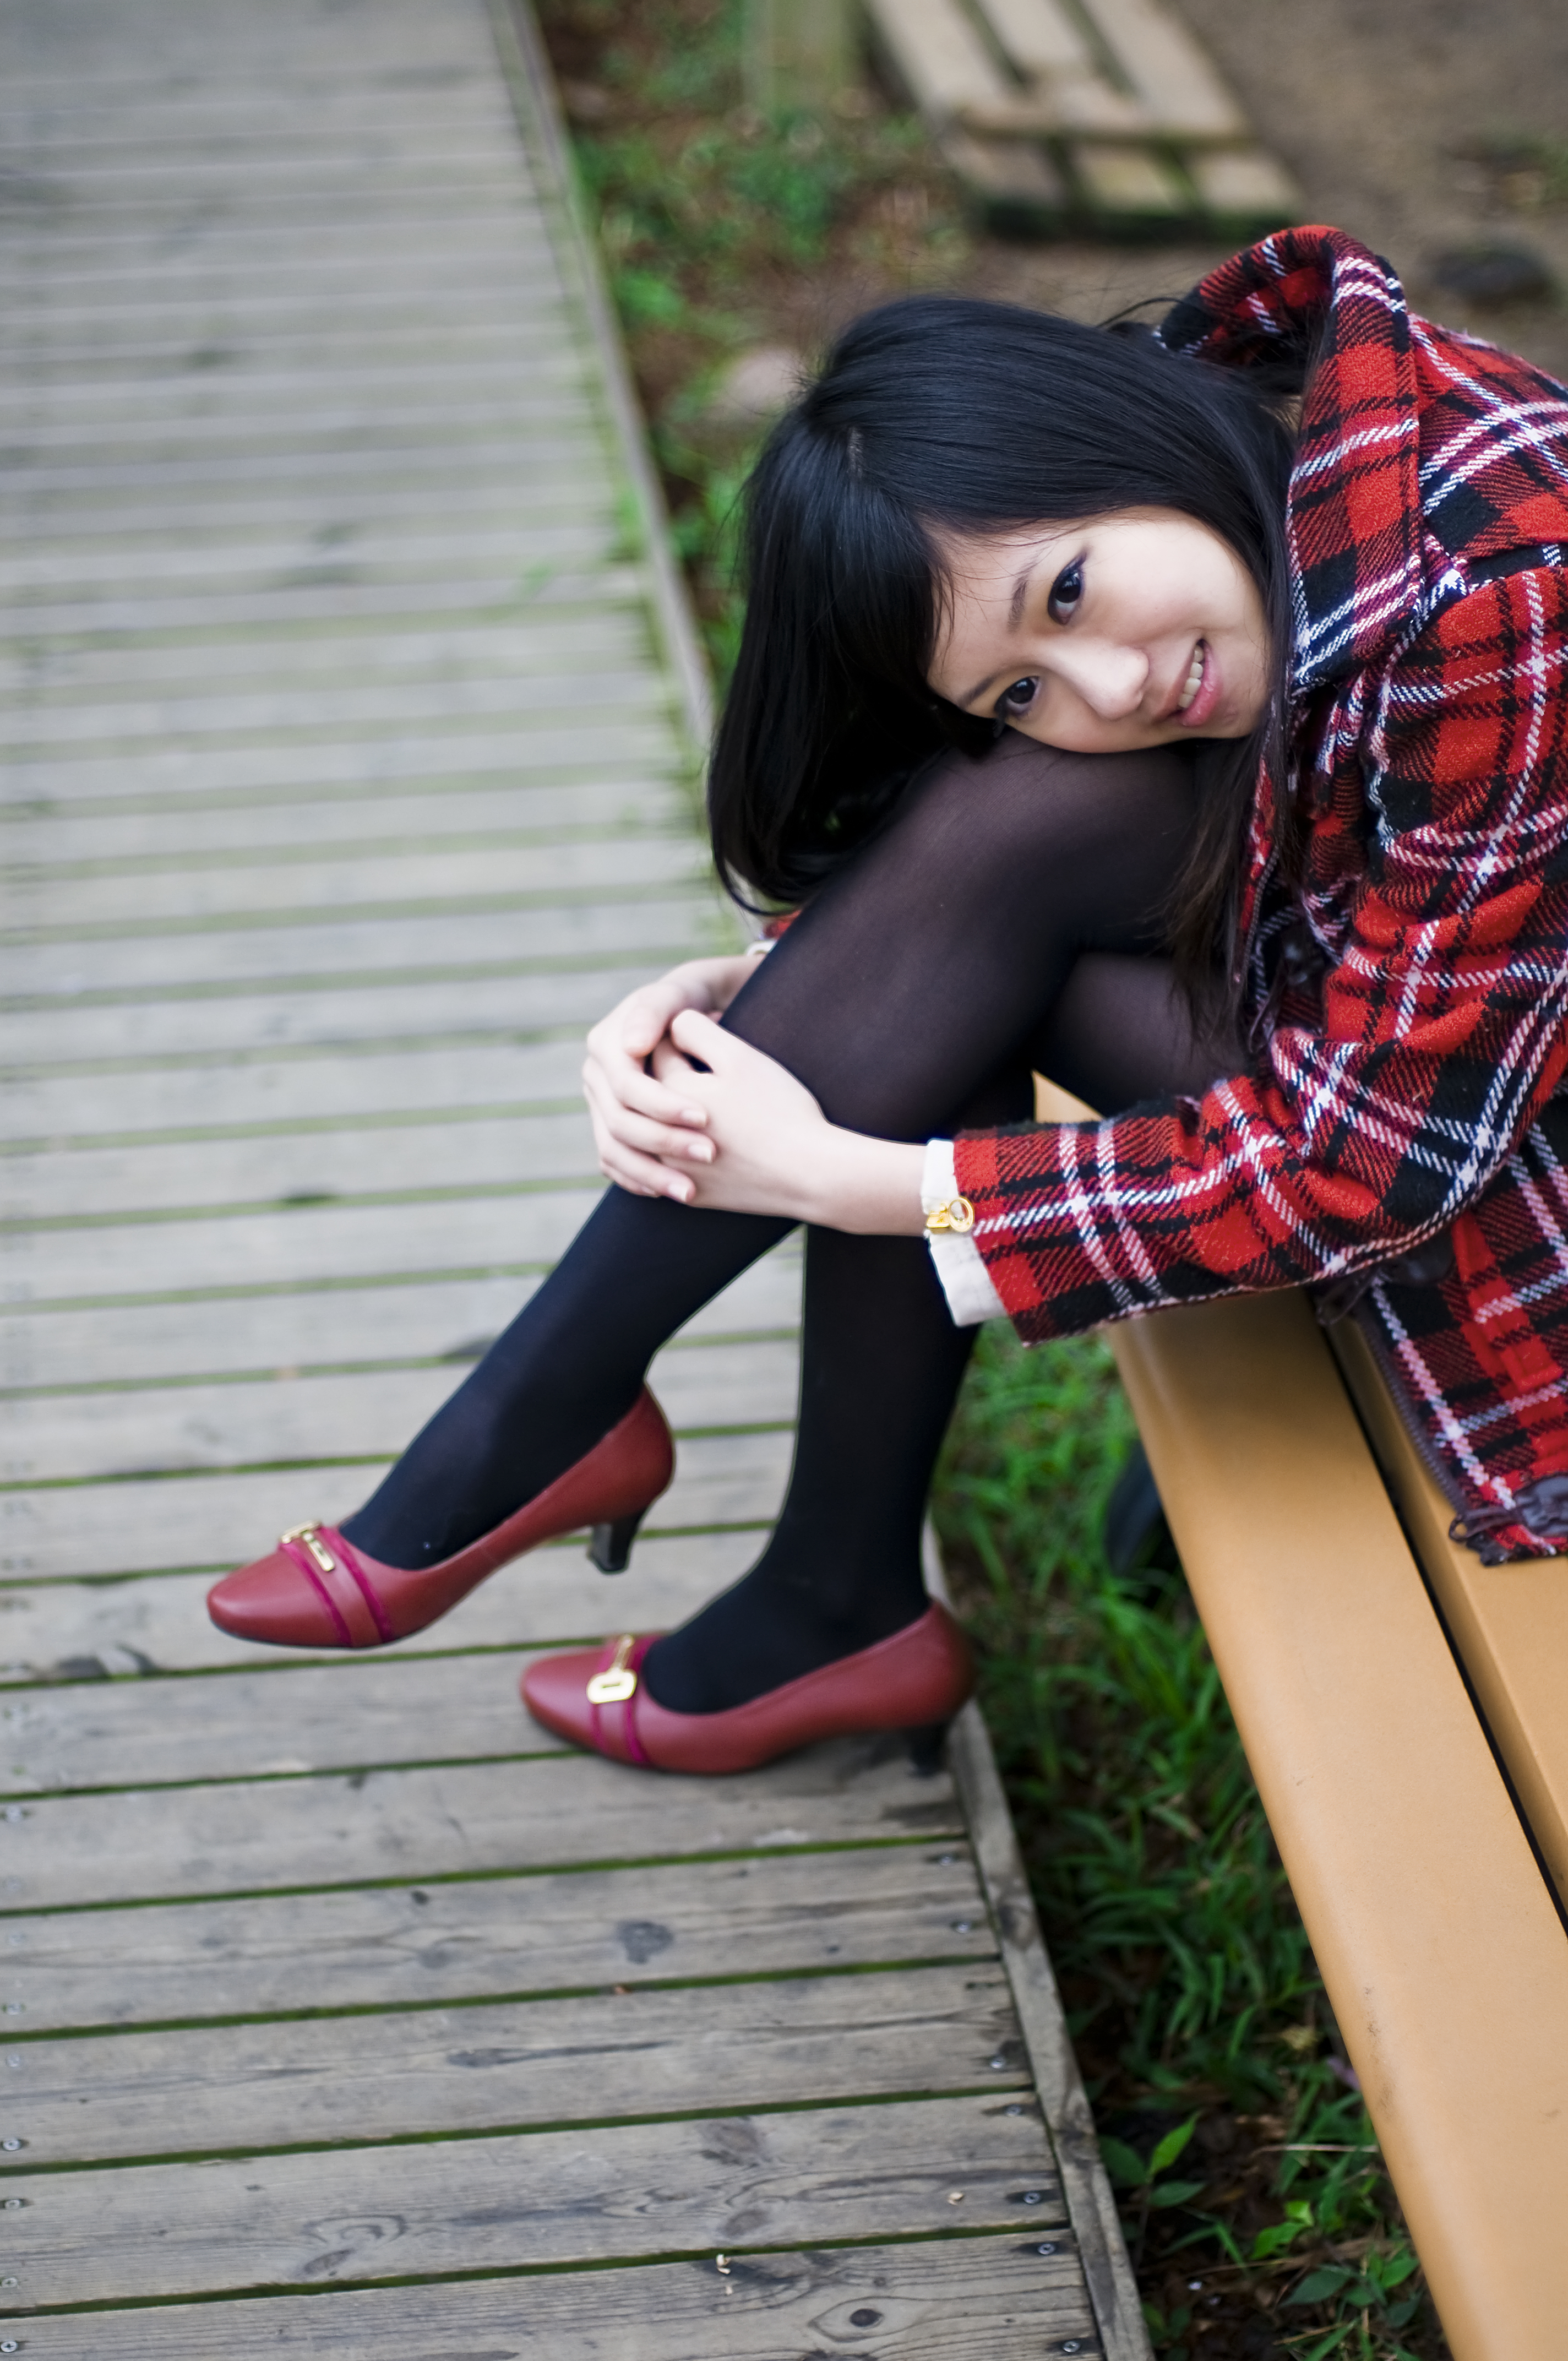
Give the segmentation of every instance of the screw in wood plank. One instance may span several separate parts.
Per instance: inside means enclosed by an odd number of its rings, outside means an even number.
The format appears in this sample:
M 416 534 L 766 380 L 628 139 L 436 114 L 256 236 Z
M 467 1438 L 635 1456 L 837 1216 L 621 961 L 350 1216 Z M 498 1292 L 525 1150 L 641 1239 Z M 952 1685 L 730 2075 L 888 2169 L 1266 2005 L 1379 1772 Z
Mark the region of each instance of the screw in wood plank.
M 10 2136 L 4 2139 L 0 2144 L 7 2153 L 20 2150 L 26 2143 L 18 2136 Z
M 1022 2202 L 1027 2206 L 1039 2205 L 1043 2201 L 1042 2191 L 1027 2191 L 1023 2193 Z
M 728 2256 L 720 2254 L 716 2257 L 716 2268 L 719 2274 L 727 2277 L 730 2275 L 731 2268 Z
M 1050 2256 L 1055 2254 L 1058 2250 L 1054 2242 L 1045 2242 L 1038 2245 L 1036 2250 L 1041 2256 Z

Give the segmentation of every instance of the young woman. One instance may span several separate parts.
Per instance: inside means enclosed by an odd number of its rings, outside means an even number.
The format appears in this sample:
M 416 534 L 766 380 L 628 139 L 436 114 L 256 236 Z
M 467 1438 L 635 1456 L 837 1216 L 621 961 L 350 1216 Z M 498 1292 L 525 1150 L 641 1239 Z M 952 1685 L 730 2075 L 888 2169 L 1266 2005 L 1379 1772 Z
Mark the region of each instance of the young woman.
M 1157 338 L 961 301 L 900 302 L 856 324 L 769 443 L 750 488 L 750 617 L 711 770 L 713 840 L 722 871 L 753 899 L 799 912 L 765 957 L 695 961 L 629 997 L 591 1036 L 586 1082 L 609 1191 L 554 1274 L 364 1507 L 339 1529 L 307 1525 L 212 1593 L 214 1619 L 240 1635 L 306 1646 L 369 1645 L 421 1629 L 499 1564 L 539 1541 L 591 1522 L 600 1563 L 615 1565 L 670 1471 L 669 1441 L 642 1375 L 664 1338 L 795 1222 L 808 1225 L 797 1455 L 782 1516 L 756 1567 L 676 1632 L 544 1660 L 524 1684 L 538 1719 L 619 1759 L 670 1769 L 736 1770 L 831 1730 L 941 1725 L 969 1691 L 962 1639 L 922 1587 L 918 1542 L 927 1481 L 978 1320 L 1004 1312 L 1030 1341 L 1187 1300 L 1307 1283 L 1364 1319 L 1465 1538 L 1489 1561 L 1568 1548 L 1568 394 L 1522 362 L 1411 317 L 1388 267 L 1338 232 L 1304 228 L 1237 256 L 1175 309 Z M 1031 1125 L 1032 1070 L 1042 1069 L 1104 1114 L 1095 1125 Z

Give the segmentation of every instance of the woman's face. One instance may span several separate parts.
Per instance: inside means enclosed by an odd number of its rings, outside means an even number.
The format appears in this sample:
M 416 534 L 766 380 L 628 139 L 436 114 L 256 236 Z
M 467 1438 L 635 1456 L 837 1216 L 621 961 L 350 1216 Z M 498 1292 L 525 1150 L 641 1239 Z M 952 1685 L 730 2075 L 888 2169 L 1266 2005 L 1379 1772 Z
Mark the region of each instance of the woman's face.
M 1210 529 L 1176 511 L 1124 511 L 1091 522 L 1042 526 L 999 536 L 948 536 L 942 545 L 950 568 L 952 615 L 938 645 L 928 685 L 967 713 L 1004 721 L 1028 737 L 1065 751 L 1110 753 L 1201 738 L 1240 738 L 1251 733 L 1265 711 L 1270 690 L 1270 664 L 1262 602 L 1254 580 L 1234 551 Z

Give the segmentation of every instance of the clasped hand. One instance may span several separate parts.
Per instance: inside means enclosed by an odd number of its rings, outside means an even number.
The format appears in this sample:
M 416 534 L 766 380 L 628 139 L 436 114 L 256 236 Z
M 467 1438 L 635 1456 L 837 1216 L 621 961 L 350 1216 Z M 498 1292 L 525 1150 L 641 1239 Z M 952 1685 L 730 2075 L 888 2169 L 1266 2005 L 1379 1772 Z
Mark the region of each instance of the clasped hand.
M 636 1195 L 663 1195 L 688 1206 L 776 1215 L 851 1230 L 914 1234 L 923 1226 L 919 1195 L 922 1151 L 910 1144 L 878 1141 L 829 1124 L 810 1092 L 782 1065 L 720 1027 L 717 1019 L 756 969 L 754 956 L 690 961 L 628 995 L 590 1031 L 583 1077 L 601 1169 L 611 1180 Z

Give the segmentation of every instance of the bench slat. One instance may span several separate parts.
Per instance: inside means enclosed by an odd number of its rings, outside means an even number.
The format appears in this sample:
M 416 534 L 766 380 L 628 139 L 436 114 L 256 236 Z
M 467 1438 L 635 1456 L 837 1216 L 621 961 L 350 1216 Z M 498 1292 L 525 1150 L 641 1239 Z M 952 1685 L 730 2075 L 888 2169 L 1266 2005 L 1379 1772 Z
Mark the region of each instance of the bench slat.
M 1542 1558 L 1491 1567 L 1448 1538 L 1453 1511 L 1423 1465 L 1386 1389 L 1365 1336 L 1346 1321 L 1331 1332 L 1333 1345 L 1395 1499 L 1539 1846 L 1564 1899 L 1568 1901 L 1568 1568 L 1559 1560 Z
M 1288 1294 L 1184 1307 L 1120 1326 L 1112 1338 L 1179 1552 L 1307 1929 L 1457 2361 L 1554 2361 L 1568 2308 L 1568 2245 L 1561 2235 L 1562 2194 L 1568 2182 L 1568 1941 L 1321 1332 L 1303 1297 Z

